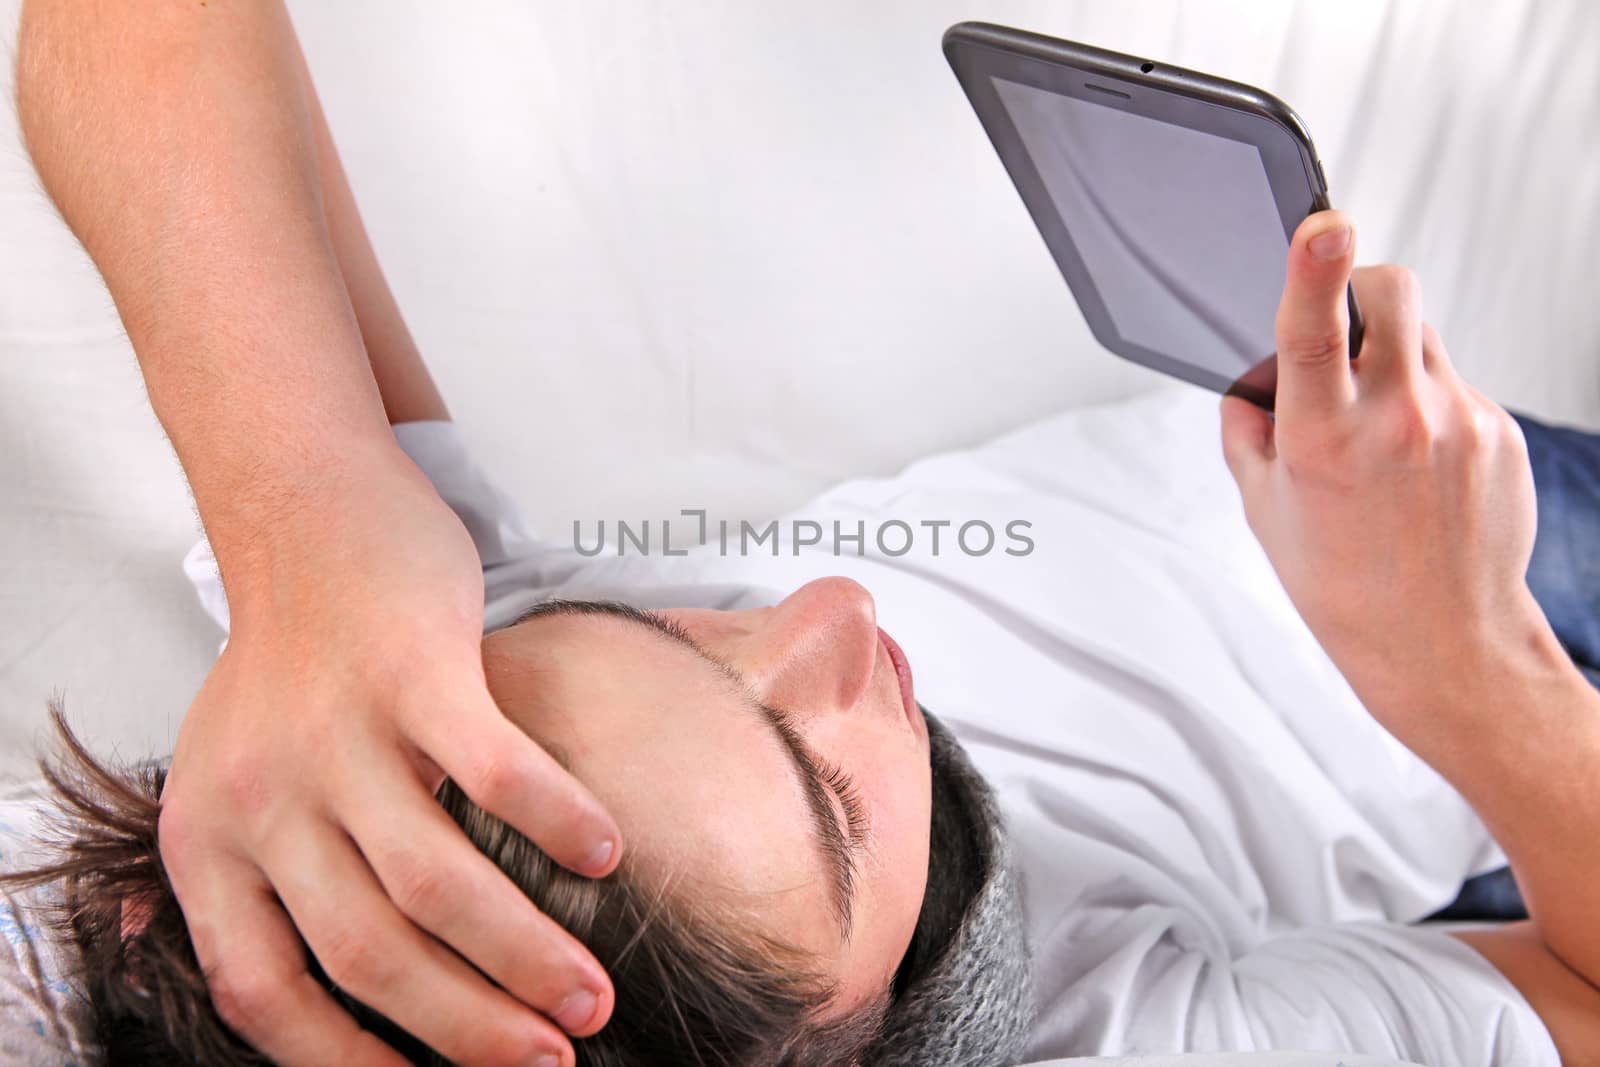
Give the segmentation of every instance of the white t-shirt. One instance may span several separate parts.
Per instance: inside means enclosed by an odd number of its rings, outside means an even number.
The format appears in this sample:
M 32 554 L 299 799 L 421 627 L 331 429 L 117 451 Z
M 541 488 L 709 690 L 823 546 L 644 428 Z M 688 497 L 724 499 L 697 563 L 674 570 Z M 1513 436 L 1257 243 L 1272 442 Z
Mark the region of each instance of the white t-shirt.
M 1298 617 L 1249 531 L 1219 452 L 1215 399 L 1186 388 L 1051 418 L 973 450 L 932 457 L 891 478 L 847 482 L 779 522 L 778 536 L 739 556 L 739 528 L 730 526 L 724 556 L 717 515 L 706 516 L 707 545 L 665 556 L 660 521 L 670 518 L 673 553 L 694 543 L 698 516 L 622 516 L 636 533 L 650 519 L 650 555 L 631 542 L 589 558 L 567 544 L 536 543 L 448 422 L 400 424 L 396 436 L 472 531 L 484 561 L 489 630 L 547 597 L 623 599 L 642 606 L 740 607 L 773 602 L 810 578 L 844 573 L 873 592 L 882 625 L 907 651 L 920 702 L 948 723 L 997 790 L 1021 868 L 1039 999 L 1032 1057 L 1291 1048 L 1361 1053 L 1444 1067 L 1556 1067 L 1559 1057 L 1538 1016 L 1493 965 L 1439 928 L 1408 925 L 1452 900 L 1464 879 L 1505 862 L 1485 827 L 1453 788 L 1371 720 Z M 204 544 L 185 561 L 207 608 L 226 626 L 226 605 Z M 593 550 L 597 516 L 584 516 L 575 541 Z

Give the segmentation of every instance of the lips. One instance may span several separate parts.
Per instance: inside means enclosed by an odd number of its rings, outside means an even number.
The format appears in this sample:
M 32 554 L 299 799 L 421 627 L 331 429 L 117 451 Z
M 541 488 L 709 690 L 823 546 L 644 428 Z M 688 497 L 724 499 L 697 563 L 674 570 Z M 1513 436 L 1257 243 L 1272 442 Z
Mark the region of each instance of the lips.
M 879 626 L 878 634 L 889 656 L 896 675 L 907 719 L 914 724 L 919 716 L 914 696 L 912 672 L 907 657 L 897 642 Z

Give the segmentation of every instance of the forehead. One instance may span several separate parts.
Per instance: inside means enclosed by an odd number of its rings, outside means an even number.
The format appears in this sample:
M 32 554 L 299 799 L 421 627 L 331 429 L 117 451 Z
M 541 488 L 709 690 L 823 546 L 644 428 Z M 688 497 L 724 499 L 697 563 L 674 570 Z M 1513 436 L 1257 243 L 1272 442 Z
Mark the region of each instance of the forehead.
M 635 621 L 598 614 L 559 613 L 537 616 L 489 637 L 483 649 L 490 690 L 506 714 L 538 742 L 559 750 L 572 773 L 590 789 L 618 821 L 629 861 L 662 883 L 715 898 L 719 907 L 735 907 L 787 934 L 811 930 L 830 913 L 818 856 L 810 837 L 805 802 L 781 740 L 731 678 L 688 647 Z M 789 937 L 799 947 L 822 951 L 834 945 L 815 936 Z

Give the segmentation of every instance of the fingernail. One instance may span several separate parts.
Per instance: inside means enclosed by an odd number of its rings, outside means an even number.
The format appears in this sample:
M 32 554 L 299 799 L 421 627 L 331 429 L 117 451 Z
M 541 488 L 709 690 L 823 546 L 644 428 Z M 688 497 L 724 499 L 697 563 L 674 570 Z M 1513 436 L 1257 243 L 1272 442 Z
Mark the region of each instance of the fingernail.
M 596 847 L 585 862 L 585 869 L 597 871 L 604 869 L 614 851 L 614 842 L 607 840 Z
M 561 1061 L 559 1056 L 547 1053 L 539 1056 L 534 1062 L 534 1067 L 560 1067 Z
M 1308 241 L 1308 248 L 1313 257 L 1325 261 L 1337 259 L 1344 255 L 1349 246 L 1351 237 L 1351 228 L 1347 225 L 1340 225 L 1316 235 Z
M 582 1028 L 593 1019 L 599 1001 L 595 994 L 587 990 L 580 990 L 563 999 L 555 1014 L 555 1019 L 564 1030 L 571 1032 Z

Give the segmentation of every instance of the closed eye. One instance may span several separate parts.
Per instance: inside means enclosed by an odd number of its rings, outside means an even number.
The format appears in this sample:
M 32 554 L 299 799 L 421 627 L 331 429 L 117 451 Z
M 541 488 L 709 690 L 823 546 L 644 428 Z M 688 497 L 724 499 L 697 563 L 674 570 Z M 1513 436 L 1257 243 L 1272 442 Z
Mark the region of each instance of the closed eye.
M 544 615 L 605 615 L 637 623 L 687 648 L 725 677 L 770 724 L 793 761 L 816 826 L 818 844 L 832 874 L 832 903 L 846 941 L 851 935 L 857 859 L 870 829 L 865 807 L 851 779 L 837 766 L 825 766 L 808 747 L 786 713 L 762 702 L 744 677 L 733 666 L 703 649 L 679 622 L 654 612 L 615 601 L 550 600 L 537 604 L 516 619 L 512 626 Z M 845 815 L 843 828 L 826 797 L 833 796 Z
M 837 764 L 824 761 L 808 750 L 808 756 L 816 765 L 818 776 L 837 798 L 844 813 L 850 843 L 853 850 L 858 850 L 863 847 L 870 829 L 870 821 L 860 794 L 852 778 Z

